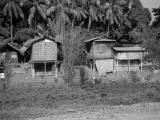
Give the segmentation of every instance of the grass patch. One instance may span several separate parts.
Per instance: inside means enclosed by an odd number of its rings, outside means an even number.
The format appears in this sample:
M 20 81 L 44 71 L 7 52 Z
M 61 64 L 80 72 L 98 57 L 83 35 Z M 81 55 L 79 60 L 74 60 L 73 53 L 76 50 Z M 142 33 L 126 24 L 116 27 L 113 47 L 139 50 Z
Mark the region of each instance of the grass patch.
M 115 105 L 129 105 L 138 103 L 149 102 L 160 102 L 160 84 L 158 83 L 119 83 L 105 84 L 101 84 L 95 85 L 90 83 L 83 86 L 79 86 L 61 87 L 58 88 L 51 85 L 44 85 L 37 87 L 32 86 L 32 85 L 16 87 L 11 88 L 4 93 L 1 90 L 0 95 L 0 107 L 1 111 L 0 112 L 0 116 L 2 116 L 8 120 L 12 119 L 13 120 L 18 120 L 17 116 L 33 116 L 38 114 L 39 116 L 39 113 L 43 115 L 43 110 L 38 112 L 37 114 L 37 110 L 40 108 L 46 109 L 50 108 L 54 109 L 58 108 L 62 105 L 78 103 L 88 105 L 106 104 Z M 1 112 L 4 111 L 10 111 L 21 108 L 22 107 L 24 107 L 28 109 L 21 109 L 17 112 L 16 113 L 8 112 Z M 33 113 L 28 111 L 32 111 L 28 108 L 39 108 Z
M 4 93 L 1 90 L 0 98 L 1 96 L 0 104 L 1 106 L 8 105 L 14 106 L 14 107 L 22 105 L 27 106 L 37 106 L 41 105 L 43 107 L 50 107 L 51 103 L 53 108 L 53 106 L 57 107 L 58 106 L 57 102 L 72 101 L 76 101 L 76 100 L 80 101 L 84 101 L 89 99 L 92 101 L 96 100 L 97 98 L 114 105 L 115 104 L 132 104 L 146 101 L 149 102 L 159 102 L 160 100 L 160 84 L 158 83 L 124 83 L 126 84 L 121 83 L 107 84 L 102 84 L 96 85 L 89 83 L 91 84 L 87 84 L 84 86 L 76 86 L 64 87 L 56 88 L 58 87 L 43 85 L 45 86 L 36 87 L 32 86 L 14 87 Z

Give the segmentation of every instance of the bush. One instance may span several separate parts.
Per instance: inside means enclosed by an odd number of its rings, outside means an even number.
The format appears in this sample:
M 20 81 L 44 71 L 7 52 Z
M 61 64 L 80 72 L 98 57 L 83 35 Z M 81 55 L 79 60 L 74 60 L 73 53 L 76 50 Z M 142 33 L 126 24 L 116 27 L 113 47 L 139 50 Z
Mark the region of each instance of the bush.
M 81 83 L 83 86 L 86 82 L 85 70 L 84 67 L 81 67 L 80 70 L 80 75 L 81 79 L 80 77 L 81 81 Z
M 130 75 L 130 77 L 133 83 L 134 82 L 135 83 L 140 82 L 140 79 L 135 71 L 131 71 L 129 77 Z

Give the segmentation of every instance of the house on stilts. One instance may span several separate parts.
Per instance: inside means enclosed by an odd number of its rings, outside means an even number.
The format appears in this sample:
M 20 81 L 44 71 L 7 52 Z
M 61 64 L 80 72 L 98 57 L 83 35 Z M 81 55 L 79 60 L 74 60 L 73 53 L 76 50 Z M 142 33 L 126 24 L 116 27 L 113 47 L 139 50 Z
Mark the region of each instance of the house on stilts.
M 114 72 L 123 71 L 129 71 L 127 72 L 134 71 L 142 71 L 143 63 L 143 54 L 145 50 L 144 48 L 138 46 L 135 46 L 131 47 L 113 47 L 114 55 L 115 55 L 114 60 Z
M 145 49 L 141 47 L 137 44 L 133 44 L 127 43 L 129 45 L 123 45 L 123 43 L 119 43 L 117 44 L 116 40 L 107 38 L 103 36 L 102 37 L 98 37 L 84 41 L 87 51 L 87 60 L 86 62 L 88 67 L 92 69 L 93 71 L 97 71 L 98 75 L 102 76 L 107 74 L 108 73 L 116 73 L 122 71 L 128 71 L 126 72 L 134 71 L 138 71 L 142 70 L 143 62 L 143 54 L 145 51 Z M 117 46 L 117 45 L 121 44 L 121 47 Z
M 25 52 L 29 50 L 30 50 L 30 59 L 29 61 L 31 65 L 32 76 L 33 78 L 37 76 L 42 76 L 49 75 L 57 77 L 58 75 L 58 66 L 57 66 L 59 61 L 58 61 L 57 57 L 58 51 L 58 46 L 61 44 L 55 40 L 56 39 L 49 37 L 43 36 L 41 37 L 36 37 L 32 39 L 28 40 L 23 45 L 20 49 L 21 54 L 25 55 Z
M 112 47 L 116 45 L 115 44 L 116 40 L 103 37 L 99 37 L 91 39 L 84 41 L 84 42 L 86 46 L 88 54 L 87 57 L 87 65 L 92 69 L 95 71 L 98 71 L 98 74 L 101 75 L 105 75 L 107 73 L 113 72 L 114 70 L 114 65 L 113 67 L 114 59 L 114 54 L 112 48 Z

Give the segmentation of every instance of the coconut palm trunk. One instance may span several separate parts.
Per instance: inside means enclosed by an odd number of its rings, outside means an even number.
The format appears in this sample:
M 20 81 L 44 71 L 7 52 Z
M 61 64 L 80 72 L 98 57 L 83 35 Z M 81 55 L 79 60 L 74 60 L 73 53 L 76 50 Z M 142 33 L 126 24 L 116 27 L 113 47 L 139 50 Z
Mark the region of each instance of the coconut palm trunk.
M 12 16 L 10 16 L 10 20 L 11 30 L 11 43 L 13 43 L 13 27 Z
M 107 37 L 109 37 L 110 25 L 108 21 L 107 32 Z
M 59 0 L 57 0 L 58 6 L 59 4 Z
M 3 9 L 4 15 L 7 16 L 9 15 L 10 21 L 10 27 L 11 31 L 10 29 L 11 35 L 11 44 L 13 41 L 13 18 L 14 16 L 17 20 L 18 19 L 20 15 L 21 18 L 24 18 L 24 15 L 22 10 L 18 4 L 19 3 L 14 0 L 10 0 L 8 1 L 7 1 Z
M 72 29 L 73 29 L 75 22 L 75 14 L 74 17 L 72 21 Z
M 88 31 L 90 31 L 91 24 L 92 20 L 90 16 L 89 15 L 88 27 Z

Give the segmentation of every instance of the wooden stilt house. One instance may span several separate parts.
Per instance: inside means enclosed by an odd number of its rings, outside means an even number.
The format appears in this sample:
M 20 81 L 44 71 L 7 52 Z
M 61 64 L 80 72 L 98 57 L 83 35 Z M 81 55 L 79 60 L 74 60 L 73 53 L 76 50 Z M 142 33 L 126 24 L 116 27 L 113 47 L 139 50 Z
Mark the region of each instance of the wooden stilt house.
M 107 38 L 102 36 L 103 37 L 99 37 L 91 39 L 84 41 L 84 42 L 86 45 L 88 54 L 87 59 L 87 63 L 90 68 L 98 72 L 99 75 L 106 75 L 106 73 L 109 73 L 115 71 L 113 70 L 114 68 L 113 69 L 114 54 L 112 48 L 115 44 L 116 40 Z
M 143 54 L 145 51 L 145 49 L 135 44 L 127 43 L 129 44 L 118 43 L 122 46 L 121 47 L 117 47 L 116 48 L 117 44 L 116 40 L 107 38 L 105 37 L 98 37 L 96 38 L 91 39 L 84 41 L 84 42 L 86 46 L 88 55 L 87 56 L 87 66 L 93 70 L 93 71 L 97 71 L 98 75 L 105 75 L 108 73 L 122 71 L 138 71 L 142 70 L 143 64 Z
M 6 62 L 12 64 L 17 64 L 18 62 L 18 58 L 20 55 L 19 51 L 17 50 L 19 49 L 17 49 L 12 45 L 8 42 L 10 42 L 10 38 L 8 39 L 3 40 L 0 44 L 0 62 L 3 62 L 1 61 Z
M 43 36 L 45 37 L 36 37 L 33 39 L 27 41 L 20 50 L 22 54 L 24 54 L 26 50 L 30 48 L 31 50 L 30 62 L 31 66 L 32 74 L 33 77 L 38 76 L 48 75 L 57 76 L 58 72 L 57 65 L 58 61 L 57 59 L 58 47 L 57 47 L 59 43 L 53 38 L 47 37 Z
M 143 54 L 145 50 L 144 48 L 138 46 L 134 46 L 132 47 L 113 47 L 114 52 L 115 56 L 114 65 L 114 72 L 123 71 L 129 71 L 127 72 L 134 71 L 138 71 L 142 70 L 143 60 Z

